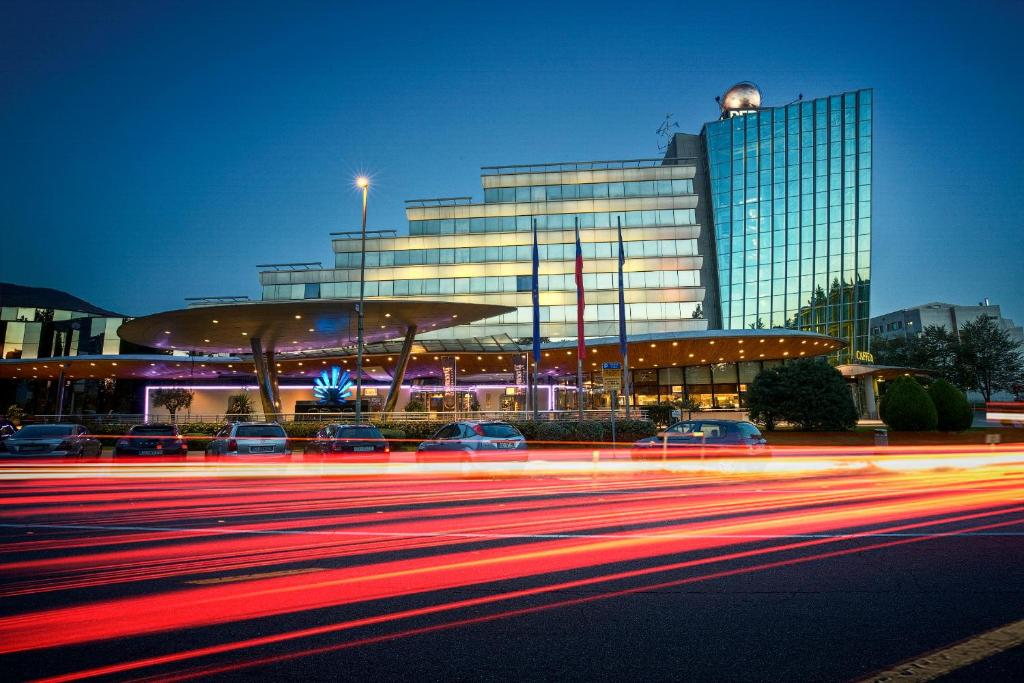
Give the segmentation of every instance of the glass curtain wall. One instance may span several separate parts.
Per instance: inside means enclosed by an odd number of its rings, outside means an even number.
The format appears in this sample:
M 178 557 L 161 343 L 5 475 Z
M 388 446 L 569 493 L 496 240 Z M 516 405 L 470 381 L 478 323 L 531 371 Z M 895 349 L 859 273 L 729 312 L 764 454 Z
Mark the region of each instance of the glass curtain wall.
M 727 329 L 784 327 L 814 331 L 845 339 L 851 344 L 833 359 L 843 363 L 859 351 L 867 351 L 870 283 L 872 90 L 864 90 L 753 112 L 707 124 L 704 131 L 712 198 L 723 327 Z

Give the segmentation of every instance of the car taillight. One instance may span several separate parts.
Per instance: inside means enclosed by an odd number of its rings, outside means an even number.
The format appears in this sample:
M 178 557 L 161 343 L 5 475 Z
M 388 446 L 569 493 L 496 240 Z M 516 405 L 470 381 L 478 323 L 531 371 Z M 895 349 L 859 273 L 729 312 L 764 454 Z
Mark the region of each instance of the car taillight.
M 485 436 L 485 433 L 483 428 L 479 425 L 475 425 L 474 424 L 473 429 L 476 434 L 481 436 Z
M 229 439 L 228 443 L 227 444 L 227 449 L 230 451 L 234 451 L 238 449 L 237 441 L 234 439 Z

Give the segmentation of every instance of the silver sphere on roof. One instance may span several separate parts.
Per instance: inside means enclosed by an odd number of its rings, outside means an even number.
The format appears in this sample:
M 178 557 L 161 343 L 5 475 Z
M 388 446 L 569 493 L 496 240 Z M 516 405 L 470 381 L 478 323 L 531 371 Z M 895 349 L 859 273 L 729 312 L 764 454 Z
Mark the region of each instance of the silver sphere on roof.
M 761 93 L 758 87 L 754 84 L 750 82 L 740 82 L 728 89 L 721 99 L 720 104 L 723 113 L 730 111 L 759 109 L 761 104 Z

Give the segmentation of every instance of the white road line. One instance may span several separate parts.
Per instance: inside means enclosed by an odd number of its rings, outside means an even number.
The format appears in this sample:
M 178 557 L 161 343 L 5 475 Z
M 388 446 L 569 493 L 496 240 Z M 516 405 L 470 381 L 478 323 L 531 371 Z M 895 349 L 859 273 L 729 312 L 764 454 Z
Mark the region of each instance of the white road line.
M 1024 619 L 978 635 L 946 648 L 904 663 L 865 679 L 860 683 L 888 683 L 894 681 L 902 683 L 921 683 L 932 680 L 1010 649 L 1024 644 Z

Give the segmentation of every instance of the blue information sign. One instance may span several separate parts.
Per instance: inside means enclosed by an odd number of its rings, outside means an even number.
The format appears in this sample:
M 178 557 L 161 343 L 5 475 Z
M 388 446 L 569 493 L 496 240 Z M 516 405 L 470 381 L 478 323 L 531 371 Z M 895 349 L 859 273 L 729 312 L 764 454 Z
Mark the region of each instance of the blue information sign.
M 620 362 L 604 362 L 602 365 L 602 369 L 609 370 L 621 370 L 621 366 L 622 367 Z

